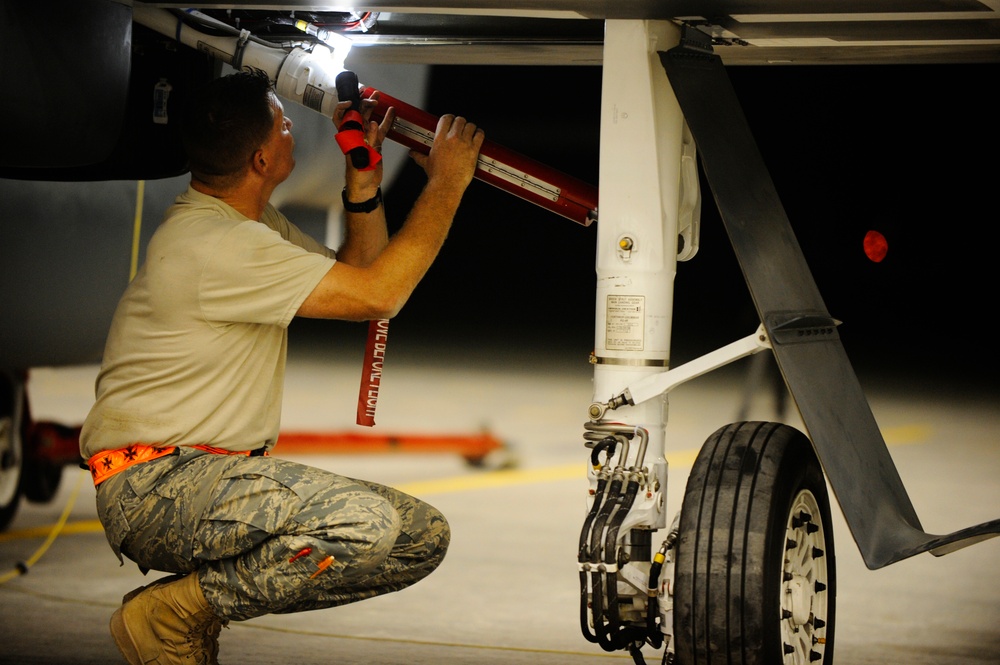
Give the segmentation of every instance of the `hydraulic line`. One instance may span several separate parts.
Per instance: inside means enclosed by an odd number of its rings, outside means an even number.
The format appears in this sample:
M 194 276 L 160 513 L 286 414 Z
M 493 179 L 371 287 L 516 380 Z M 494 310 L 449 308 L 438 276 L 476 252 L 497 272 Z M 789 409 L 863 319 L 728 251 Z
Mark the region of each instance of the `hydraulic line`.
M 602 563 L 601 552 L 601 537 L 609 519 L 618 506 L 621 498 L 621 492 L 624 481 L 624 476 L 620 469 L 615 469 L 612 475 L 605 498 L 590 531 L 590 540 L 586 558 L 592 565 Z
M 598 639 L 595 633 L 591 632 L 589 628 L 588 595 L 587 573 L 581 568 L 579 573 L 580 589 L 580 613 L 579 613 L 581 632 L 587 641 L 593 643 L 597 643 Z
M 618 606 L 617 583 L 617 551 L 616 542 L 621 524 L 631 508 L 639 489 L 638 474 L 632 473 L 620 505 L 607 529 L 603 550 L 603 560 L 607 566 L 606 578 L 607 594 L 607 611 L 608 631 L 605 637 L 608 644 L 600 643 L 607 650 L 616 650 L 626 646 L 621 640 L 623 636 L 618 630 L 621 624 Z M 602 634 L 599 630 L 598 634 L 599 642 Z
M 607 527 L 603 549 L 603 561 L 607 564 L 617 564 L 616 550 L 617 551 L 616 543 L 621 525 L 633 504 L 639 489 L 638 473 L 631 473 L 623 498 L 611 522 Z
M 590 536 L 589 550 L 587 558 L 590 565 L 592 594 L 591 610 L 593 623 L 598 642 L 605 650 L 610 651 L 615 650 L 609 647 L 605 626 L 603 579 L 606 566 L 601 560 L 601 538 L 606 524 L 619 505 L 624 477 L 620 467 L 613 472 L 606 498 L 595 520 Z
M 591 456 L 592 466 L 597 470 L 598 480 L 594 495 L 594 500 L 589 511 L 580 534 L 578 556 L 578 561 L 583 564 L 589 559 L 587 546 L 590 538 L 591 529 L 594 520 L 605 500 L 605 490 L 608 484 L 609 473 L 605 467 L 600 465 L 598 457 L 601 451 L 608 450 L 608 457 L 612 456 L 618 441 L 610 435 L 600 442 L 594 449 Z
M 610 449 L 608 455 L 609 461 L 611 456 L 613 456 L 617 443 L 617 439 L 613 436 L 606 436 L 594 446 L 591 455 L 591 464 L 595 469 L 601 467 L 598 455 L 606 449 Z
M 581 627 L 586 640 L 598 643 L 606 652 L 625 648 L 637 641 L 641 644 L 646 641 L 645 628 L 636 628 L 624 625 L 621 620 L 618 606 L 617 583 L 618 568 L 617 543 L 619 532 L 636 500 L 643 477 L 643 465 L 649 434 L 644 428 L 618 423 L 587 422 L 584 436 L 588 447 L 593 447 L 591 462 L 597 467 L 600 452 L 610 445 L 609 440 L 617 440 L 623 444 L 623 449 L 606 489 L 597 497 L 586 519 L 581 536 L 579 559 L 581 564 Z M 590 570 L 591 616 L 594 633 L 589 632 L 586 619 L 587 570 Z M 629 439 L 640 436 L 640 443 L 635 464 L 628 468 Z M 636 650 L 629 648 L 635 658 Z
M 618 504 L 624 476 L 622 471 L 627 460 L 629 447 L 628 439 L 615 434 L 618 428 L 606 427 L 588 427 L 585 437 L 588 446 L 594 447 L 591 457 L 592 464 L 602 448 L 609 448 L 609 460 L 614 451 L 608 439 L 622 443 L 622 453 L 608 483 L 606 470 L 599 480 L 599 488 L 607 490 L 597 494 L 580 536 L 580 548 L 579 552 L 581 595 L 580 615 L 581 631 L 587 641 L 599 643 L 603 649 L 610 651 L 605 631 L 603 583 L 600 560 L 600 541 L 605 525 Z M 587 574 L 590 570 L 590 615 L 594 628 L 594 634 L 588 628 L 587 595 Z M 608 432 L 602 435 L 597 430 Z
M 591 606 L 590 619 L 594 627 L 595 642 L 599 644 L 604 650 L 611 650 L 606 647 L 607 641 L 604 635 L 604 622 L 603 609 L 604 599 L 602 591 L 602 583 L 600 573 L 595 570 L 590 574 L 591 578 Z
M 585 432 L 584 439 L 588 441 L 599 441 L 609 434 L 616 436 L 627 445 L 627 441 L 637 435 L 640 439 L 640 444 L 635 466 L 640 469 L 643 465 L 648 441 L 648 430 L 638 426 L 627 425 L 619 423 L 607 423 L 589 422 L 584 424 Z M 628 452 L 627 448 L 620 459 L 620 465 L 624 467 Z
M 665 549 L 661 549 L 654 557 L 650 572 L 649 583 L 647 593 L 647 617 L 646 624 L 648 637 L 655 648 L 659 648 L 662 642 L 662 632 L 658 630 L 656 622 L 656 614 L 658 607 L 657 599 L 658 587 L 658 580 L 665 558 Z
M 598 637 L 588 629 L 588 585 L 587 574 L 582 565 L 589 562 L 589 551 L 588 546 L 593 523 L 599 511 L 606 501 L 610 473 L 607 469 L 607 464 L 614 454 L 617 443 L 617 439 L 613 436 L 607 436 L 595 445 L 591 455 L 591 464 L 598 474 L 598 478 L 593 501 L 587 515 L 579 537 L 578 562 L 581 566 L 579 574 L 580 580 L 580 619 L 581 631 L 588 642 L 597 643 Z M 602 466 L 599 459 L 600 453 L 607 451 L 606 464 Z
M 656 621 L 658 606 L 657 598 L 659 589 L 659 579 L 667 553 L 673 546 L 678 534 L 676 530 L 672 530 L 654 557 L 651 565 L 647 593 L 647 616 L 646 621 L 647 637 L 654 648 L 659 648 L 662 644 L 662 632 L 658 628 Z

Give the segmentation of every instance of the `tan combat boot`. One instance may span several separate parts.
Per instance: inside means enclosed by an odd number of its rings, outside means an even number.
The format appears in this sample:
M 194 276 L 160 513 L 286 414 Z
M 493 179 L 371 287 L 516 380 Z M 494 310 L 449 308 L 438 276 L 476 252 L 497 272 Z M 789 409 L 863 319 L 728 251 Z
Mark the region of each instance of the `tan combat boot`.
M 213 612 L 204 597 L 196 572 L 183 577 L 176 576 L 157 581 L 127 594 L 123 599 L 123 604 L 111 617 L 111 632 L 119 649 L 130 665 L 218 665 L 218 636 L 223 623 Z

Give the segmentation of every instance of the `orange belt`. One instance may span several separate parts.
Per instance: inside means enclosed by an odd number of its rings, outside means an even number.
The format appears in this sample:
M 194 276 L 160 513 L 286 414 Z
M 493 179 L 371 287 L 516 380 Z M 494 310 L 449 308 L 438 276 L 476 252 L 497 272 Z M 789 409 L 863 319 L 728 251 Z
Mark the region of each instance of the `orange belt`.
M 135 464 L 155 459 L 172 454 L 177 450 L 176 446 L 159 447 L 142 444 L 132 444 L 122 449 L 102 451 L 94 455 L 88 460 L 87 465 L 92 475 L 95 487 L 110 477 Z M 267 454 L 263 449 L 244 451 L 232 451 L 204 444 L 197 444 L 190 447 L 216 454 L 254 456 Z

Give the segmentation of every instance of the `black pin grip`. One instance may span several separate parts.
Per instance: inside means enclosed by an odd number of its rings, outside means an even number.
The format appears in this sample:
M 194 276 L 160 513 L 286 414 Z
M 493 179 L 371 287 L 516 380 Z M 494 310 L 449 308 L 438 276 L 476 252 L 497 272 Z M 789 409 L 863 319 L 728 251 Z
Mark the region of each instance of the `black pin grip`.
M 351 101 L 350 110 L 360 112 L 361 108 L 360 85 L 356 73 L 346 70 L 336 76 L 335 84 L 339 101 Z M 369 153 L 364 147 L 352 148 L 348 153 L 355 168 L 360 169 L 366 168 L 369 164 Z M 338 127 L 338 131 L 353 130 L 364 132 L 363 124 L 352 119 L 347 119 Z

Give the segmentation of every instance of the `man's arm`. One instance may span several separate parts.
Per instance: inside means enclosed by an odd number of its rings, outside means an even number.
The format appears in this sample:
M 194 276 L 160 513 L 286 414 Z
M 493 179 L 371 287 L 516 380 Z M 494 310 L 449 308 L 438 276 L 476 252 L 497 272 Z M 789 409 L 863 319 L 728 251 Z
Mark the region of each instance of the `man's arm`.
M 362 213 L 345 211 L 345 232 L 344 241 L 336 252 L 337 259 L 345 264 L 357 267 L 368 267 L 388 245 L 387 225 L 384 207 L 380 204 L 370 212 Z M 370 194 L 362 193 L 353 195 L 348 187 L 347 194 L 348 200 L 359 203 L 373 198 L 378 191 L 378 187 Z
M 333 266 L 299 308 L 298 315 L 313 318 L 331 318 L 357 321 L 390 318 L 398 313 L 437 256 L 450 228 L 464 193 L 472 178 L 485 134 L 463 118 L 446 115 L 440 117 L 430 155 L 410 154 L 427 172 L 427 183 L 399 232 L 386 241 L 381 251 L 374 251 L 380 242 L 376 233 L 366 232 L 363 225 L 368 214 L 348 213 L 359 217 L 347 222 L 362 232 L 350 240 L 349 254 Z M 373 196 L 376 188 L 372 188 L 356 188 L 357 201 Z M 385 218 L 380 206 L 376 221 L 384 234 Z M 349 183 L 347 192 L 351 197 L 352 187 Z
M 384 207 L 379 204 L 373 211 L 365 213 L 345 211 L 345 234 L 343 242 L 337 251 L 337 259 L 351 266 L 366 267 L 384 250 L 388 242 L 388 237 Z M 383 178 L 383 165 L 381 161 L 370 171 L 360 171 L 355 168 L 351 160 L 346 158 L 345 194 L 349 202 L 358 203 L 369 201 L 378 193 Z M 380 153 L 385 138 L 395 119 L 395 109 L 389 108 L 381 124 L 369 121 L 370 115 L 376 104 L 377 96 L 362 101 L 362 110 L 366 126 L 366 142 Z M 334 124 L 338 127 L 344 112 L 351 106 L 349 101 L 340 104 L 333 117 Z

